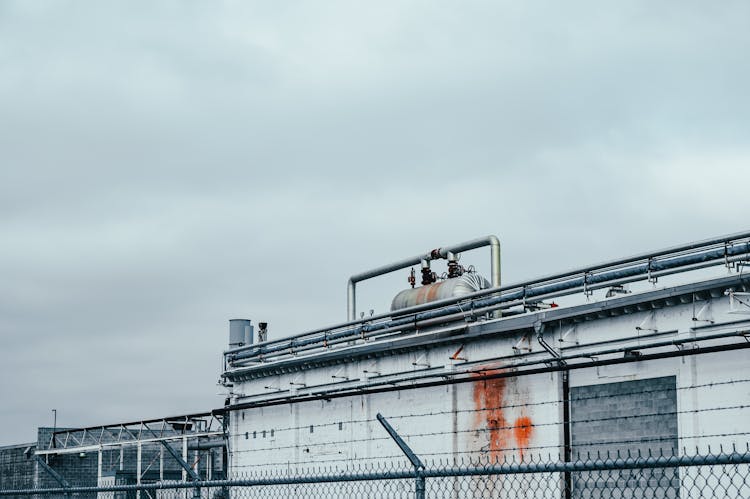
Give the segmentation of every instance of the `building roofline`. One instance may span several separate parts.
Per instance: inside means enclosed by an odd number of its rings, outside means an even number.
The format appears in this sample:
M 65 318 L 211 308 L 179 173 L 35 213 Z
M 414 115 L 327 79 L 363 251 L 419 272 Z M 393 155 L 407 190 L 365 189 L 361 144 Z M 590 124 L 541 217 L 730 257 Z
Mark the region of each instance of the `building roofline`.
M 470 323 L 452 323 L 438 329 L 378 340 L 368 343 L 260 364 L 235 369 L 224 373 L 224 377 L 231 381 L 242 381 L 355 361 L 364 358 L 389 356 L 440 344 L 473 341 L 499 336 L 510 336 L 533 328 L 535 323 L 553 322 L 562 324 L 579 322 L 688 303 L 685 299 L 697 293 L 707 296 L 720 296 L 727 288 L 750 286 L 750 276 L 737 275 L 730 276 L 685 284 L 577 305 L 567 306 L 527 313 L 520 315 Z

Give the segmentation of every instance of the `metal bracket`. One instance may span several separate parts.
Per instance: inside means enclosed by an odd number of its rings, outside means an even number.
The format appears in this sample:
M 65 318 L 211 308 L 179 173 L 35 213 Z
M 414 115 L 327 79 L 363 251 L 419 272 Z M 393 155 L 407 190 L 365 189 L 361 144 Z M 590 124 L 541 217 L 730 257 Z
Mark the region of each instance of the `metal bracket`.
M 593 290 L 590 290 L 588 286 L 588 278 L 590 274 L 589 272 L 584 272 L 583 275 L 583 292 L 588 302 L 589 298 L 593 295 Z
M 426 359 L 426 354 L 423 354 L 418 357 L 411 363 L 413 367 L 417 367 L 430 368 L 431 367 L 429 363 Z M 420 363 L 424 358 L 425 360 L 426 361 Z
M 729 297 L 729 303 L 730 305 L 728 313 L 737 314 L 750 314 L 750 293 L 742 292 L 737 292 L 730 288 L 724 294 Z
M 528 336 L 525 334 L 521 336 L 521 337 L 512 348 L 515 353 L 519 356 L 521 351 L 531 352 L 532 350 Z M 527 341 L 529 344 L 529 346 L 522 346 L 524 341 Z
M 564 333 L 562 333 L 558 341 L 558 342 L 563 343 L 571 343 L 575 345 L 579 345 L 579 342 L 577 338 L 577 326 L 575 325 L 566 330 Z M 572 334 L 574 338 L 573 340 L 566 340 Z
M 654 277 L 652 274 L 652 265 L 654 258 L 655 257 L 650 257 L 648 258 L 647 271 L 647 278 L 648 282 L 649 282 L 655 286 L 656 285 L 658 281 L 658 277 Z

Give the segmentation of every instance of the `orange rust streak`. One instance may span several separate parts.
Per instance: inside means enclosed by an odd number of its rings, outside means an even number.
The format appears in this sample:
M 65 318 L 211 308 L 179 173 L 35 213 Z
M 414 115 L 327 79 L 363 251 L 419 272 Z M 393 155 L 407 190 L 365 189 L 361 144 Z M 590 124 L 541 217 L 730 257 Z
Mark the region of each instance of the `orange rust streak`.
M 440 282 L 430 285 L 427 294 L 427 300 L 428 302 L 435 301 L 437 298 L 440 287 L 443 283 L 444 282 Z
M 459 355 L 462 351 L 464 347 L 463 343 L 458 350 L 451 356 L 451 359 L 456 360 L 457 360 Z
M 520 457 L 523 459 L 524 450 L 529 446 L 533 433 L 533 424 L 531 419 L 527 416 L 523 416 L 516 419 L 513 430 L 514 436 L 519 449 Z
M 473 398 L 476 411 L 475 416 L 475 427 L 483 426 L 489 431 L 489 451 L 490 457 L 500 459 L 511 435 L 503 410 L 503 405 L 506 380 L 502 378 L 474 382 L 473 386 Z M 486 375 L 502 371 L 494 369 L 485 372 Z

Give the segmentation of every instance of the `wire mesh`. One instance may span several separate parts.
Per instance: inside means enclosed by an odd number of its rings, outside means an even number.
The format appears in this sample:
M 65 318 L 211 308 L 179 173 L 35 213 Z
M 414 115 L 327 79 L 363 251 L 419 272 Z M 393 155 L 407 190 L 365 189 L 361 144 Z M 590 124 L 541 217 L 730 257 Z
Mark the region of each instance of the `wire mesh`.
M 535 458 L 524 464 L 473 463 L 465 466 L 453 466 L 443 462 L 430 463 L 423 470 L 395 464 L 371 466 L 353 464 L 322 469 L 297 469 L 286 472 L 268 470 L 234 476 L 229 480 L 196 481 L 192 482 L 159 481 L 137 485 L 123 483 L 104 487 L 36 488 L 0 490 L 0 497 L 74 497 L 82 499 L 119 499 L 340 498 L 449 498 L 476 497 L 590 499 L 659 497 L 670 498 L 750 498 L 750 449 L 740 452 L 694 455 L 673 455 L 620 457 L 611 455 L 599 456 L 595 459 L 568 462 L 552 461 Z

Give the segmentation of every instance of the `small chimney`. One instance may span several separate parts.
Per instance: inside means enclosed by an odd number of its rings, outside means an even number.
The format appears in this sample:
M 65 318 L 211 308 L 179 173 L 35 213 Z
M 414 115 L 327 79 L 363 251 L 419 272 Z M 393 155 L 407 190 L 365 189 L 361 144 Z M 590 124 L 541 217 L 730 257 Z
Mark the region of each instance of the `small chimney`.
M 229 321 L 230 325 L 229 338 L 229 348 L 236 348 L 252 344 L 253 342 L 253 327 L 250 320 L 244 319 L 233 319 Z

